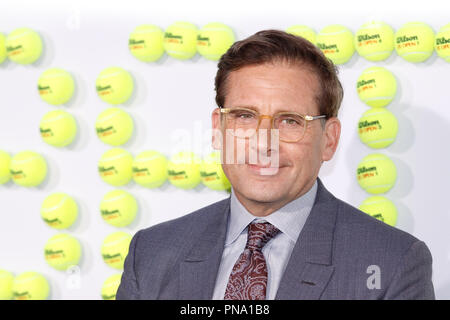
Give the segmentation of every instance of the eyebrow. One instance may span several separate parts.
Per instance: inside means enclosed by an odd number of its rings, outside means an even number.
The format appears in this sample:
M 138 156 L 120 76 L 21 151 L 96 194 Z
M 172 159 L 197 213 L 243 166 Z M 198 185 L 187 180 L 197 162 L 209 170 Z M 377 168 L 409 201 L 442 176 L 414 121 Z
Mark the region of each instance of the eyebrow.
M 243 108 L 250 109 L 259 113 L 261 113 L 255 106 L 251 105 L 233 105 L 235 106 L 231 106 L 231 108 Z M 285 112 L 288 113 L 293 113 L 307 115 L 311 115 L 308 113 L 301 113 L 296 111 L 290 110 L 286 110 L 283 109 L 279 110 L 275 110 L 274 114 L 277 113 Z

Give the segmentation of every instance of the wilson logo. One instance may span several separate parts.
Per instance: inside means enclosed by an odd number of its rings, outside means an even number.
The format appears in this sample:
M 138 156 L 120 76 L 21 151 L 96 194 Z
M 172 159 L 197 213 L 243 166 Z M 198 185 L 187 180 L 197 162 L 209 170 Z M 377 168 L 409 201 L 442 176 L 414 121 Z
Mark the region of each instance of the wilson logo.
M 41 136 L 45 138 L 48 137 L 54 136 L 54 135 L 51 129 L 46 129 L 40 128 L 40 130 Z
M 168 173 L 169 179 L 173 180 L 186 179 L 187 177 L 187 175 L 185 171 L 184 170 L 182 171 L 177 172 L 173 170 L 168 170 Z
M 58 250 L 46 249 L 45 251 L 45 255 L 47 259 L 51 259 L 65 257 L 64 251 L 62 250 Z
M 374 84 L 376 83 L 375 79 L 370 79 L 368 80 L 362 80 L 357 82 L 357 88 L 358 88 L 369 85 Z
M 359 35 L 357 39 L 358 42 L 366 41 L 370 40 L 379 39 L 381 42 L 381 38 L 379 34 L 374 34 L 372 35 L 366 34 L 362 35 Z
M 52 226 L 61 225 L 62 223 L 58 218 L 52 219 L 48 219 L 44 218 L 43 220 L 48 224 Z
M 166 42 L 179 44 L 183 44 L 183 37 L 180 35 L 175 35 L 170 32 L 165 32 L 164 37 L 164 39 Z
M 216 180 L 220 179 L 218 175 L 217 176 L 217 172 L 212 172 L 210 173 L 202 171 L 201 170 L 200 174 L 203 180 L 208 181 Z
M 142 169 L 135 167 L 133 167 L 133 175 L 137 177 L 140 176 L 149 176 L 151 175 L 148 169 L 146 168 L 142 168 Z
M 378 130 L 383 128 L 378 120 L 373 120 L 375 121 L 363 121 L 359 122 L 358 127 L 360 133 L 366 133 L 368 132 Z
M 106 128 L 96 128 L 97 134 L 98 135 L 103 137 L 116 133 L 116 131 L 114 127 L 112 126 L 110 126 Z
M 114 166 L 105 168 L 106 167 L 101 166 L 97 168 L 101 174 L 105 176 L 109 175 L 116 174 L 118 173 Z
M 406 42 L 417 41 L 419 40 L 417 36 L 413 36 L 409 37 L 405 36 L 400 36 L 402 37 L 397 37 L 396 40 L 397 44 L 405 43 Z
M 203 37 L 199 35 L 197 37 L 197 44 L 203 46 L 211 46 L 209 37 Z
M 367 167 L 364 166 L 359 168 L 358 167 L 357 172 L 358 180 L 365 179 L 365 178 L 374 177 L 375 175 L 379 175 L 377 173 L 377 168 L 375 167 L 376 166 L 367 168 Z

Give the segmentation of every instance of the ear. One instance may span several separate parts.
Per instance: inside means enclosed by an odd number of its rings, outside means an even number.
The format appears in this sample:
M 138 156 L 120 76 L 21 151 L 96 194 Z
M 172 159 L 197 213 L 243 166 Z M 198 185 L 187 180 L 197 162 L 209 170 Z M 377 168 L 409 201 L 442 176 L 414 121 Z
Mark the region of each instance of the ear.
M 221 116 L 219 107 L 213 110 L 212 115 L 212 148 L 215 150 L 221 150 L 222 148 L 223 137 L 222 133 L 222 129 L 220 121 Z
M 341 124 L 338 118 L 334 117 L 328 119 L 325 125 L 323 132 L 322 157 L 322 161 L 327 161 L 331 160 L 337 148 L 339 142 L 341 130 Z

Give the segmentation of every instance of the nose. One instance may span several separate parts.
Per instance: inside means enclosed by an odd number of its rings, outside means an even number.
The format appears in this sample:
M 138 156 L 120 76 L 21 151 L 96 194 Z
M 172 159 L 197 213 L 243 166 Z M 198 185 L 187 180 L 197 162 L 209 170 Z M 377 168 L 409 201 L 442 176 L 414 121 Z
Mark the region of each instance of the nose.
M 261 115 L 259 126 L 256 139 L 256 153 L 258 158 L 257 162 L 263 165 L 269 164 L 272 151 L 271 135 L 272 123 L 272 118 L 269 116 Z

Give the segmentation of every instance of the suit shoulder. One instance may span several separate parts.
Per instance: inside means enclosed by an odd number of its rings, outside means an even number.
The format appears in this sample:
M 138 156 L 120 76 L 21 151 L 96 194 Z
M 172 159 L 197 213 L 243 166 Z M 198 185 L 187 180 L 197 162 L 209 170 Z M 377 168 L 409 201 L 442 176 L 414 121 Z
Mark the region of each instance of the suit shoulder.
M 182 241 L 194 233 L 200 232 L 215 216 L 222 215 L 224 211 L 229 204 L 229 196 L 228 198 L 221 200 L 191 212 L 178 218 L 163 222 L 139 231 L 139 235 L 140 239 L 149 240 L 157 240 L 169 238 L 176 241 L 177 239 Z
M 383 246 L 388 247 L 397 254 L 403 253 L 411 247 L 412 245 L 420 240 L 409 233 L 387 224 L 369 215 L 347 203 L 339 199 L 337 199 L 339 203 L 338 228 L 343 228 L 348 235 L 352 235 L 355 241 L 360 241 L 360 244 L 365 244 L 368 246 L 371 244 L 378 247 Z

